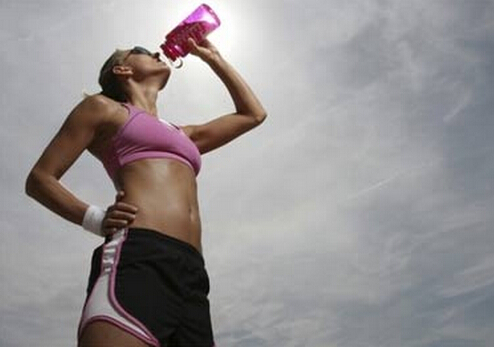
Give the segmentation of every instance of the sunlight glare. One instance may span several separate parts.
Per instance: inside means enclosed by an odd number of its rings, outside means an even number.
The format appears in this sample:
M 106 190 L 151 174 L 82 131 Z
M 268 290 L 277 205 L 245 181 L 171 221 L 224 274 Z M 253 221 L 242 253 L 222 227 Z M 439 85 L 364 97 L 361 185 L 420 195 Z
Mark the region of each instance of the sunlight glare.
M 237 38 L 238 26 L 240 22 L 235 19 L 235 14 L 229 5 L 223 1 L 209 1 L 208 3 L 211 7 L 216 13 L 220 19 L 221 23 L 220 27 L 210 34 L 208 37 L 215 46 L 223 53 L 229 55 L 232 51 L 235 45 Z

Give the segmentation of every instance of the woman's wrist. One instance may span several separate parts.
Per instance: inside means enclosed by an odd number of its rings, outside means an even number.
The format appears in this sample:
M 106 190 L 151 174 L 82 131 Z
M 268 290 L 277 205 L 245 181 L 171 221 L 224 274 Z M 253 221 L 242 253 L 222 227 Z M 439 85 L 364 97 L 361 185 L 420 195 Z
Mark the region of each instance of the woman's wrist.
M 213 52 L 215 53 L 207 54 L 209 55 L 202 57 L 203 61 L 210 65 L 218 65 L 226 62 L 219 52 Z
M 220 75 L 221 75 L 227 72 L 230 66 L 228 62 L 219 54 L 214 56 L 213 56 L 206 60 L 205 61 L 214 72 Z
M 102 225 L 106 214 L 106 211 L 99 207 L 94 205 L 90 205 L 86 210 L 82 222 L 82 228 L 96 235 L 100 236 L 104 236 L 103 231 Z

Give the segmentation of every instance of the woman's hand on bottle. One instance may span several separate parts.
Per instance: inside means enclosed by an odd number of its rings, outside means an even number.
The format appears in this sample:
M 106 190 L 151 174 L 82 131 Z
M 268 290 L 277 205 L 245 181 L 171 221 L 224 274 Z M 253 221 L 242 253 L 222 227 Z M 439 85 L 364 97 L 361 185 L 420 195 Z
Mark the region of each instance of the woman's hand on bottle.
M 206 62 L 210 62 L 220 57 L 220 54 L 218 50 L 209 40 L 205 39 L 199 44 L 195 42 L 195 40 L 189 37 L 188 42 L 190 49 L 190 53 L 200 58 Z
M 115 233 L 120 229 L 128 227 L 134 220 L 138 209 L 134 206 L 121 201 L 125 195 L 124 191 L 119 191 L 116 196 L 115 203 L 107 208 L 105 216 L 102 223 L 102 231 L 105 236 L 111 235 Z

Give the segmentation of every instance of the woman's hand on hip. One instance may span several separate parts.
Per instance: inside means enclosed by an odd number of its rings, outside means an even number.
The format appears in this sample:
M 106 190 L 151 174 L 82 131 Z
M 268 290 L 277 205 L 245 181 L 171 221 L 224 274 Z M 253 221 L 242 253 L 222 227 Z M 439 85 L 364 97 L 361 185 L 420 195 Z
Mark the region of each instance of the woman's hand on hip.
M 120 229 L 127 227 L 134 221 L 138 209 L 134 206 L 121 201 L 125 194 L 124 191 L 119 191 L 116 196 L 115 203 L 107 208 L 105 217 L 102 224 L 102 228 L 104 235 L 111 235 L 115 233 Z

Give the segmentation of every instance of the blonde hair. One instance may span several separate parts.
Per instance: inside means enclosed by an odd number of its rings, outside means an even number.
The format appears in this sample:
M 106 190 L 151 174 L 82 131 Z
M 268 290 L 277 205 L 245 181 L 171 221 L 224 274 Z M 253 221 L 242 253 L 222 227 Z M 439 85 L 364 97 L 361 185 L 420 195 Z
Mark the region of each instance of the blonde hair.
M 123 64 L 126 54 L 124 50 L 117 49 L 106 61 L 101 68 L 99 77 L 98 81 L 102 89 L 101 95 L 102 94 L 106 96 L 119 102 L 126 102 L 126 96 L 118 79 L 116 75 L 114 74 L 113 69 L 115 66 Z

